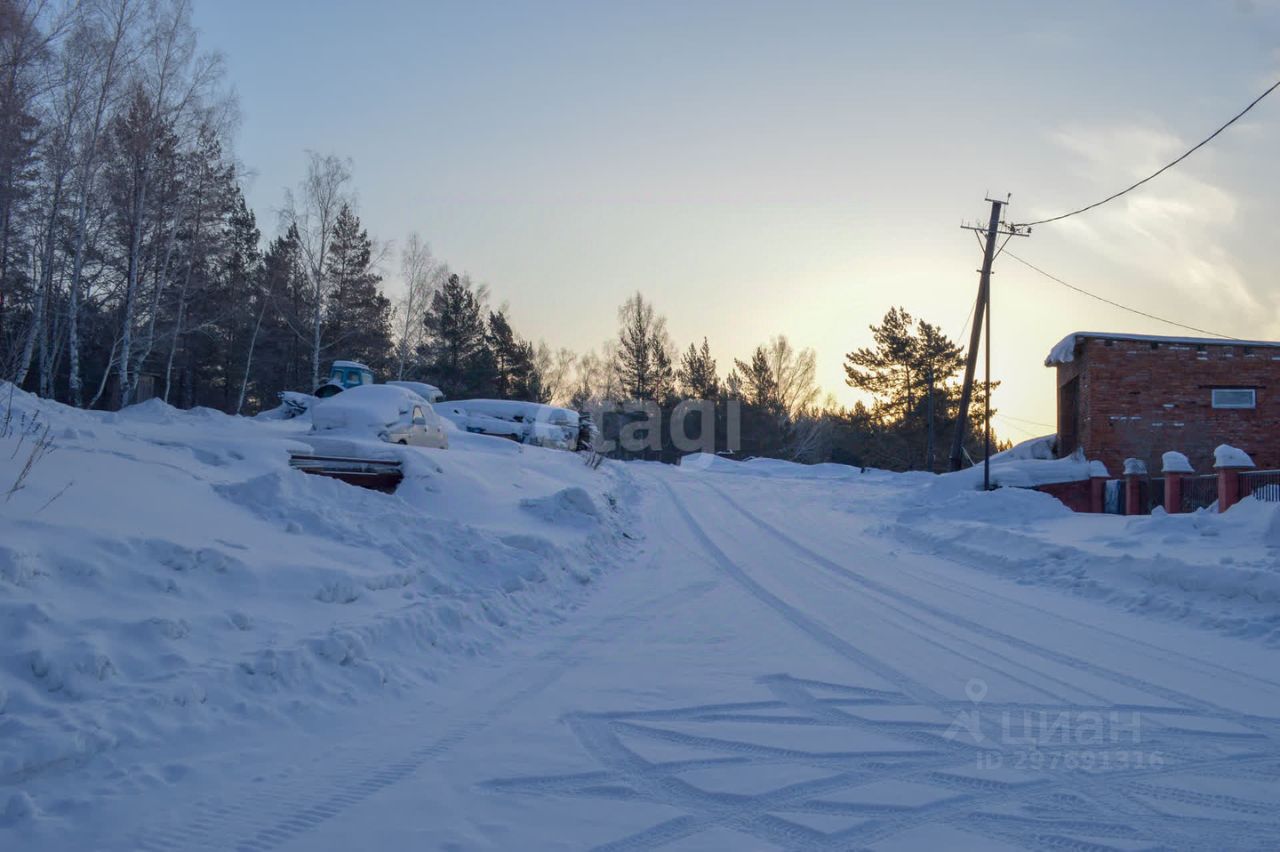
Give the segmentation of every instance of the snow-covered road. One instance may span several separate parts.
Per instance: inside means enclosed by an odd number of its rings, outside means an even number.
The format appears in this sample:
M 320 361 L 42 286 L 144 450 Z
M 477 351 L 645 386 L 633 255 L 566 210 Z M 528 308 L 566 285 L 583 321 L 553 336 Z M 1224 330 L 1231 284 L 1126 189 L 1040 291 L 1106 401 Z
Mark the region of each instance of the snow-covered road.
M 413 695 L 360 707 L 291 732 L 158 746 L 151 758 L 173 776 L 162 783 L 115 789 L 110 774 L 88 765 L 84 784 L 100 798 L 69 843 L 79 848 L 171 850 L 464 849 L 728 849 L 1275 848 L 1280 845 L 1280 678 L 1276 651 L 1178 624 L 1159 622 L 1042 587 L 1024 586 L 905 547 L 878 533 L 876 503 L 893 492 L 866 488 L 864 512 L 832 506 L 831 486 L 811 480 L 759 479 L 646 465 L 635 469 L 644 520 L 644 552 L 633 567 L 613 572 L 570 617 Z

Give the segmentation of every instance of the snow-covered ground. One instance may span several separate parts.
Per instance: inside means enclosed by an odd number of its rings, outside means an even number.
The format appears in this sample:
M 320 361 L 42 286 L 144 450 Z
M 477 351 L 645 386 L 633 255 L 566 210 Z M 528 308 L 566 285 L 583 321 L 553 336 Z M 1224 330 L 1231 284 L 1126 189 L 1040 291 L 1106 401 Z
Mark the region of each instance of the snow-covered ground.
M 306 423 L 245 420 L 148 404 L 117 415 L 75 412 L 18 396 L 18 408 L 43 411 L 59 444 L 0 513 L 0 849 L 741 849 L 1276 848 L 1280 843 L 1280 613 L 1277 507 L 1247 502 L 1223 515 L 1135 518 L 1074 516 L 1046 495 L 1014 489 L 978 494 L 947 478 L 699 457 L 680 467 L 607 463 L 593 472 L 576 455 L 451 432 L 449 451 L 401 449 L 410 477 L 394 497 L 287 470 L 287 449 L 305 438 Z M 24 454 L 0 463 L 0 489 L 6 490 Z

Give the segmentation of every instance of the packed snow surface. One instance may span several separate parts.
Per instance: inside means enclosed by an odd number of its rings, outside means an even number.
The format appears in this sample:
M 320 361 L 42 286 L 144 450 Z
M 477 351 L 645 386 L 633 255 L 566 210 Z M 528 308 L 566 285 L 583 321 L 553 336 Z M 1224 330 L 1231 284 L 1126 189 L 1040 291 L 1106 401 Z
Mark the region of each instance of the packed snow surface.
M 1023 488 L 975 491 L 971 474 L 940 476 L 692 455 L 679 467 L 608 462 L 595 471 L 575 455 L 457 431 L 447 452 L 368 445 L 404 460 L 407 481 L 391 496 L 288 470 L 286 459 L 310 423 L 236 418 L 149 403 L 115 414 L 77 412 L 16 394 L 19 426 L 0 437 L 0 486 L 8 491 L 46 423 L 56 444 L 6 502 L 0 524 L 0 850 L 699 849 L 1277 849 L 1280 838 L 1280 506 L 1249 499 L 1226 512 L 1132 517 L 1074 515 L 1050 496 Z M 994 467 L 1056 466 L 1028 448 Z

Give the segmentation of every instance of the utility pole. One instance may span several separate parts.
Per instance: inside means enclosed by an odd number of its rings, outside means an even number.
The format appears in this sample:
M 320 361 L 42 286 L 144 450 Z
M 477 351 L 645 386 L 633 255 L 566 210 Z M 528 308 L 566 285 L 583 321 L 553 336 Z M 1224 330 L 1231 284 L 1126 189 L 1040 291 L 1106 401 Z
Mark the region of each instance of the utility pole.
M 991 318 L 992 314 L 990 297 L 989 274 L 988 270 L 988 285 L 986 289 L 986 303 L 984 349 L 985 353 L 984 384 L 984 457 L 983 488 L 984 492 L 990 490 L 990 466 L 991 444 L 990 413 L 991 333 Z
M 930 473 L 935 473 L 935 425 L 934 402 L 934 369 L 931 361 L 928 368 L 927 427 L 927 468 Z
M 977 363 L 978 348 L 983 339 L 983 326 L 986 325 L 986 396 L 985 407 L 989 416 L 990 396 L 990 330 L 989 299 L 991 270 L 996 251 L 996 237 L 1001 234 L 1009 236 L 1026 236 L 1024 232 L 1012 227 L 1001 228 L 1001 213 L 1008 202 L 987 198 L 991 205 L 990 219 L 987 226 L 961 226 L 967 229 L 985 233 L 984 253 L 969 345 L 967 350 L 964 379 L 949 463 L 953 471 L 961 469 L 963 461 L 963 443 L 968 423 L 968 415 Z M 984 487 L 989 487 L 989 468 L 990 440 L 988 416 L 985 430 Z

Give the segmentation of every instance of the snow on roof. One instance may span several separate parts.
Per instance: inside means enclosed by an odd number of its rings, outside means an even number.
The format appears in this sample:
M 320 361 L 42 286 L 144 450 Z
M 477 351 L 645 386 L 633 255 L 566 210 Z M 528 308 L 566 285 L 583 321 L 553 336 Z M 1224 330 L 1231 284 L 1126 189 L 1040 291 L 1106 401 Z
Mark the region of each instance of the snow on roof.
M 1053 366 L 1069 363 L 1074 360 L 1076 346 L 1081 339 L 1103 339 L 1163 343 L 1173 345 L 1204 346 L 1212 345 L 1221 346 L 1241 346 L 1267 348 L 1280 348 L 1280 341 L 1262 341 L 1221 338 L 1206 338 L 1080 331 L 1067 335 L 1053 347 L 1045 360 L 1045 366 Z
M 579 413 L 573 410 L 544 404 L 523 401 L 480 399 L 465 399 L 448 402 L 449 407 L 474 415 L 479 415 L 511 421 L 519 420 L 523 422 L 535 421 L 572 427 L 576 429 L 579 423 Z
M 385 382 L 386 384 L 405 388 L 431 402 L 435 402 L 443 399 L 444 395 L 442 391 L 437 387 L 428 383 L 422 382 L 403 380 L 393 380 Z
M 364 385 L 348 389 L 334 396 L 319 400 L 311 408 L 314 431 L 337 429 L 378 430 L 401 421 L 415 405 L 423 406 L 423 400 L 407 389 L 388 385 Z
M 332 362 L 332 367 L 336 368 L 351 369 L 357 369 L 371 372 L 370 368 L 359 362 L 344 360 L 336 360 Z

